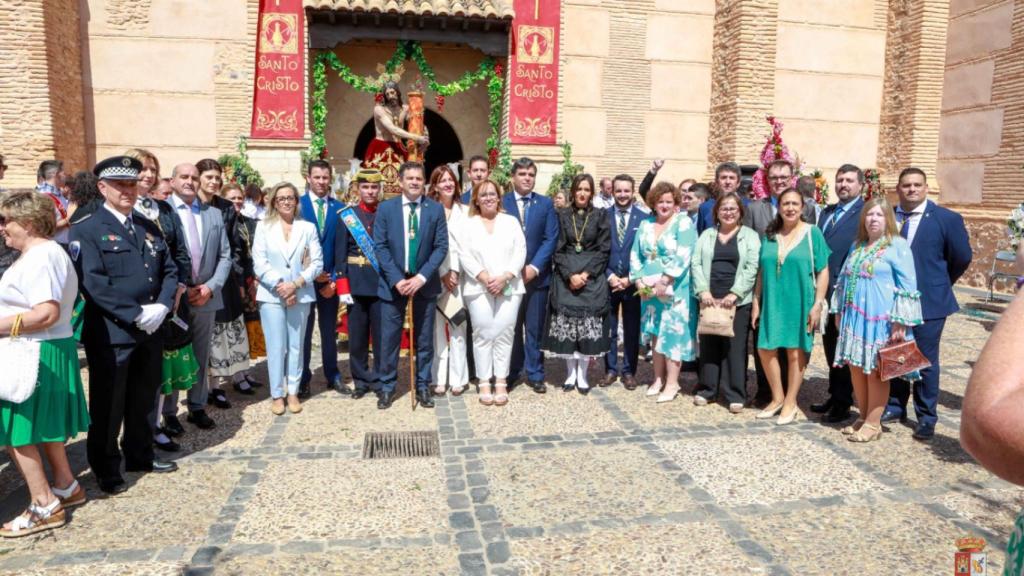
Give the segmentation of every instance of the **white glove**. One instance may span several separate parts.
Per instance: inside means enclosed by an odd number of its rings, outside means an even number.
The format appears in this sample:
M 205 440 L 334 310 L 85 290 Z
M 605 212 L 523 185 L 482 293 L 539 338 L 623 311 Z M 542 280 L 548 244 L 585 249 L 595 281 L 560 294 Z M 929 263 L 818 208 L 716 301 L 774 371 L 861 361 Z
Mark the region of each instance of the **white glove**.
M 142 305 L 142 311 L 135 320 L 136 326 L 148 334 L 152 334 L 159 328 L 167 314 L 169 313 L 169 309 L 163 304 L 150 304 L 146 305 Z
M 354 300 L 351 294 L 345 294 L 340 296 L 340 302 L 347 305 L 352 305 L 354 304 Z

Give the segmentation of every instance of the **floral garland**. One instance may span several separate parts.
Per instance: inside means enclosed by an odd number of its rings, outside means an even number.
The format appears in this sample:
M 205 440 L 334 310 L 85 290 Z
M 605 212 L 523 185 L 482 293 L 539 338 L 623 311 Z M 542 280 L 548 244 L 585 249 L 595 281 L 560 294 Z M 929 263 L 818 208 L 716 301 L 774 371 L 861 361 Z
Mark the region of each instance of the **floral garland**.
M 881 174 L 879 170 L 875 169 L 868 169 L 864 171 L 865 181 L 865 186 L 863 194 L 866 201 L 877 196 L 884 195 L 884 188 L 881 182 Z
M 247 153 L 247 138 L 240 135 L 237 147 L 237 154 L 227 154 L 223 155 L 218 158 L 218 163 L 223 167 L 227 181 L 237 184 L 244 187 L 251 184 L 260 187 L 264 184 L 262 177 L 258 171 L 252 167 L 249 161 Z
M 1024 237 L 1024 202 L 1011 211 L 1007 223 L 1010 245 L 1015 251 L 1019 246 L 1023 235 Z
M 486 80 L 490 107 L 489 114 L 490 135 L 487 140 L 488 154 L 492 167 L 498 163 L 499 149 L 502 143 L 500 138 L 503 114 L 504 84 L 504 67 L 490 56 L 485 57 L 475 70 L 468 71 L 454 81 L 444 84 L 437 82 L 435 71 L 424 56 L 421 44 L 416 41 L 400 41 L 394 53 L 384 65 L 377 68 L 383 75 L 391 75 L 401 68 L 404 61 L 411 60 L 416 64 L 422 77 L 426 79 L 428 88 L 434 93 L 438 111 L 443 111 L 446 97 L 456 95 L 472 88 Z M 323 158 L 327 156 L 325 136 L 327 111 L 326 100 L 328 66 L 337 73 L 342 80 L 358 91 L 379 95 L 382 83 L 380 79 L 370 76 L 362 77 L 355 74 L 349 66 L 341 62 L 334 52 L 329 51 L 318 54 L 313 67 L 312 120 L 312 136 L 308 157 Z

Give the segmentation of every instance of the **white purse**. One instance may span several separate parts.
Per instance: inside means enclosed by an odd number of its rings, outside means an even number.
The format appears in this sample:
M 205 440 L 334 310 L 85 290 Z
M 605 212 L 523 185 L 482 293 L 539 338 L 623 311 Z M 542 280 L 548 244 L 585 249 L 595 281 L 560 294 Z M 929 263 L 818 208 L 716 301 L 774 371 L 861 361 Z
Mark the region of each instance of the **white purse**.
M 12 403 L 19 404 L 31 397 L 35 390 L 37 384 L 40 353 L 40 342 L 33 340 L 27 340 L 20 337 L 22 315 L 18 314 L 15 319 L 9 338 L 0 339 L 0 365 L 4 366 L 5 375 L 0 380 L 0 399 Z

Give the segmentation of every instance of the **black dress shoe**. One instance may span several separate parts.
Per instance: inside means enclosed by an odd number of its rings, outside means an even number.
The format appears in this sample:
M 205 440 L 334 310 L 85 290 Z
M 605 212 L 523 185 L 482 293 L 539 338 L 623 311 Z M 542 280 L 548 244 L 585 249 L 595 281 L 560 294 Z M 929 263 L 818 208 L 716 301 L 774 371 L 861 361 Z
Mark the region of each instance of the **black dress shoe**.
M 253 388 L 259 388 L 265 385 L 261 382 L 252 378 L 247 374 L 244 376 L 244 380 Z
M 635 376 L 631 374 L 626 374 L 622 379 L 624 388 L 631 391 L 635 390 L 637 386 L 637 382 Z
M 163 473 L 175 472 L 178 468 L 177 463 L 154 459 L 152 462 L 140 465 L 126 465 L 125 469 L 126 472 Z
M 176 452 L 180 451 L 180 445 L 176 442 L 170 439 L 166 442 L 161 442 L 154 438 L 154 446 L 159 449 L 168 452 Z
M 99 487 L 102 492 L 112 495 L 120 494 L 127 490 L 127 484 L 122 478 L 111 478 L 109 479 L 99 479 L 98 482 Z
M 328 386 L 336 392 L 343 395 L 352 395 L 352 388 L 339 377 Z
M 886 408 L 883 412 L 880 419 L 881 423 L 888 423 L 897 421 L 902 422 L 907 422 L 907 416 L 889 408 Z
M 165 434 L 172 437 L 176 437 L 184 434 L 185 431 L 176 415 L 163 415 L 163 430 Z
M 591 390 L 589 386 L 584 388 L 580 387 L 577 387 L 577 390 L 580 394 L 585 396 L 589 394 Z
M 365 396 L 369 391 L 366 389 L 357 387 L 352 391 L 351 396 L 353 400 L 358 400 Z
M 915 430 L 913 434 L 913 438 L 920 441 L 930 441 L 935 435 L 934 425 L 920 424 Z
M 212 404 L 218 408 L 223 409 L 229 409 L 231 405 L 227 398 L 226 393 L 220 389 L 214 389 L 210 391 L 207 404 Z
M 233 384 L 233 388 L 238 392 L 244 395 L 255 395 L 255 390 L 251 386 L 244 388 L 241 387 L 241 383 L 237 382 Z
M 217 424 L 204 412 L 206 411 L 201 409 L 189 412 L 187 419 L 188 422 L 192 423 L 201 429 L 213 429 Z
M 810 410 L 815 413 L 823 414 L 828 412 L 832 409 L 833 405 L 832 399 L 831 398 L 821 403 L 815 403 L 810 405 Z
M 546 393 L 547 389 L 546 384 L 542 381 L 530 381 L 528 384 L 533 390 L 535 393 L 542 394 Z
M 429 390 L 418 390 L 416 394 L 416 398 L 420 405 L 426 408 L 434 408 L 435 404 L 433 399 Z
M 392 404 L 394 397 L 394 392 L 381 392 L 378 398 L 377 407 L 382 410 L 390 408 Z
M 561 388 L 563 392 L 568 392 L 572 391 L 575 387 L 575 383 L 564 383 Z
M 827 413 L 822 418 L 823 421 L 829 423 L 837 423 L 845 421 L 851 417 L 851 413 L 849 407 L 844 407 L 836 405 L 833 405 Z
M 298 398 L 303 399 L 307 399 L 311 397 L 311 392 L 310 387 L 308 382 L 306 383 L 300 384 L 299 389 L 297 393 Z

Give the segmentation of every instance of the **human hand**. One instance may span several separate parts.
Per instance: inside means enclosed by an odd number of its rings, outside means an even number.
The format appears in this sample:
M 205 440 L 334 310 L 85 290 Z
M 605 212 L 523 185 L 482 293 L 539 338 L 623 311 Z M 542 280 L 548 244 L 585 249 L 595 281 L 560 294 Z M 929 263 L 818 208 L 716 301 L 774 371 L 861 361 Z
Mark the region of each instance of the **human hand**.
M 906 338 L 906 326 L 897 323 L 893 323 L 890 329 L 890 333 L 889 342 L 894 343 L 903 342 Z
M 449 292 L 454 292 L 458 285 L 458 273 L 454 271 L 450 271 L 441 277 L 442 283 Z
M 664 159 L 654 159 L 651 168 L 651 172 L 658 173 L 665 163 Z
M 326 272 L 322 272 L 316 276 L 314 280 L 317 283 L 324 283 L 330 281 L 330 275 Z
M 538 273 L 532 266 L 527 265 L 523 268 L 522 275 L 523 281 L 527 284 L 537 277 Z
M 335 294 L 335 287 L 333 282 L 329 281 L 321 287 L 318 291 L 320 295 L 324 298 L 332 298 Z
M 715 301 L 710 292 L 705 291 L 700 294 L 700 303 L 702 308 L 714 306 Z
M 585 286 L 586 282 L 582 274 L 572 274 L 569 279 L 569 284 L 570 288 L 574 291 L 582 289 Z
M 735 294 L 729 293 L 718 302 L 725 308 L 730 308 L 734 307 L 736 302 L 738 298 Z
M 760 313 L 760 306 L 757 300 L 755 299 L 752 306 L 751 315 L 751 327 L 757 330 Z
M 811 309 L 808 315 L 807 322 L 807 333 L 813 334 L 816 328 L 819 324 L 820 319 L 822 311 L 820 306 L 814 305 Z
M 399 283 L 399 293 L 405 296 L 412 296 L 425 284 L 421 276 L 418 275 L 405 280 Z

